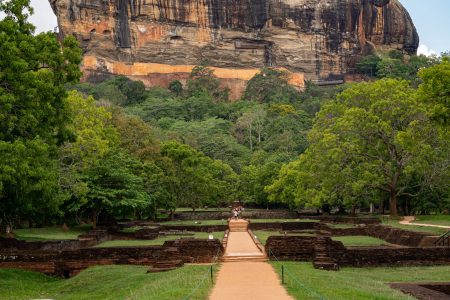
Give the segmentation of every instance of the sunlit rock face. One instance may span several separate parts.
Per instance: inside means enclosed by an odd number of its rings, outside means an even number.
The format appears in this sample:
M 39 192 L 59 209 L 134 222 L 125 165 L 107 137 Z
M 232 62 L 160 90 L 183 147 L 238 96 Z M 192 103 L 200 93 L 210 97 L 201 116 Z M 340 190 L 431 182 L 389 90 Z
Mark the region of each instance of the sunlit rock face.
M 252 71 L 265 66 L 284 68 L 296 76 L 296 81 L 301 82 L 304 74 L 306 79 L 323 81 L 340 79 L 343 75 L 351 70 L 362 55 L 396 49 L 411 54 L 416 52 L 418 45 L 418 35 L 409 14 L 397 0 L 49 0 L 58 18 L 59 27 L 62 35 L 74 35 L 80 40 L 85 52 L 84 70 L 87 76 L 109 73 L 139 78 L 149 85 L 166 85 L 173 79 L 185 80 L 187 71 L 193 66 L 202 63 L 218 68 L 221 74 L 225 74 L 224 84 L 239 89 Z

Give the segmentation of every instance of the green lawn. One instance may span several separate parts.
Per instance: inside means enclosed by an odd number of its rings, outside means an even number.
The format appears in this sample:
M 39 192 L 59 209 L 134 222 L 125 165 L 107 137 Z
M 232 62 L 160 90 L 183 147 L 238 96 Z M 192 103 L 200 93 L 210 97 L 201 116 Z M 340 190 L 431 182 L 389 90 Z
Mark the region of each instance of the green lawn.
M 231 209 L 229 208 L 199 208 L 201 209 L 196 209 L 195 212 L 231 212 Z M 174 211 L 177 212 L 193 212 L 192 208 L 178 208 Z
M 418 215 L 420 216 L 416 216 L 416 221 L 413 222 L 421 223 L 425 223 L 429 224 L 446 226 L 450 226 L 450 215 Z
M 16 300 L 29 299 L 37 299 L 48 298 L 62 300 L 81 300 L 110 299 L 119 300 L 132 299 L 141 300 L 150 299 L 161 300 L 184 299 L 192 292 L 196 290 L 190 299 L 206 299 L 212 286 L 209 275 L 209 266 L 197 266 L 191 265 L 167 272 L 146 274 L 148 267 L 142 266 L 124 266 L 100 266 L 87 269 L 71 279 L 66 280 L 47 276 L 37 273 L 19 270 L 0 269 L 0 299 Z M 217 270 L 217 265 L 212 269 Z
M 225 219 L 221 220 L 190 220 L 176 221 L 162 222 L 159 224 L 164 225 L 182 225 L 189 226 L 193 225 L 197 226 L 214 225 L 227 225 L 228 223 L 229 222 Z
M 337 241 L 341 241 L 344 245 L 345 246 L 375 246 L 384 245 L 388 245 L 390 244 L 381 239 L 376 238 L 368 236 L 342 236 L 338 237 L 332 237 L 333 240 Z
M 330 227 L 331 228 L 341 229 L 356 228 L 357 226 L 353 224 L 337 223 L 327 223 L 326 225 Z
M 447 232 L 448 230 L 442 228 L 430 227 L 419 226 L 413 225 L 409 225 L 399 224 L 399 220 L 395 220 L 383 219 L 383 224 L 386 225 L 402 229 L 413 231 L 429 233 L 431 235 L 441 235 Z
M 344 300 L 375 299 L 379 300 L 416 299 L 402 293 L 398 290 L 390 289 L 387 283 L 394 282 L 414 282 L 427 281 L 448 282 L 450 270 L 450 266 L 422 267 L 371 268 L 342 268 L 339 272 L 317 270 L 313 268 L 311 263 L 285 262 L 271 262 L 281 277 L 281 263 L 285 268 L 285 273 L 286 285 L 288 292 L 296 299 L 313 299 Z
M 121 229 L 120 231 L 123 232 L 135 232 L 141 229 L 154 229 L 159 227 L 156 226 L 133 226 L 135 227 L 130 227 Z
M 264 246 L 269 236 L 282 236 L 285 234 L 278 232 L 280 231 L 272 231 L 260 230 L 257 230 L 253 231 L 253 233 L 258 239 Z M 306 233 L 296 233 L 292 234 L 288 234 L 288 236 L 313 236 L 316 234 Z
M 77 239 L 78 235 L 86 232 L 91 229 L 91 226 L 87 225 L 85 226 L 71 227 L 68 231 L 64 230 L 62 226 L 53 227 L 35 228 L 18 229 L 14 230 L 14 235 L 15 233 L 17 239 L 34 241 L 57 240 L 64 240 Z
M 225 232 L 216 232 L 210 233 L 202 232 L 196 232 L 193 236 L 179 235 L 181 236 L 175 235 L 165 236 L 159 237 L 153 240 L 117 240 L 107 241 L 97 245 L 94 247 L 113 247 L 136 246 L 142 246 L 159 245 L 163 245 L 165 241 L 174 240 L 181 238 L 189 238 L 208 239 L 210 234 L 215 238 L 222 240 Z
M 319 222 L 319 220 L 311 219 L 250 219 L 249 221 L 252 223 L 276 223 L 293 222 Z

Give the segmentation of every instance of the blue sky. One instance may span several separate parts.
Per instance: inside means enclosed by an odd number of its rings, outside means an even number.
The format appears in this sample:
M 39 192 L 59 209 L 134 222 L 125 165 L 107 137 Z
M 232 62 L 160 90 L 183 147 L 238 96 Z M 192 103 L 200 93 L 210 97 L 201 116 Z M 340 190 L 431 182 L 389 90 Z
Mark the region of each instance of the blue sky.
M 399 0 L 406 7 L 410 14 L 419 33 L 420 39 L 420 44 L 425 46 L 439 54 L 440 53 L 446 51 L 450 51 L 450 0 Z
M 427 52 L 431 52 L 439 53 L 450 50 L 450 0 L 399 0 L 408 10 L 414 22 L 419 33 L 421 46 L 419 51 Z M 31 0 L 35 10 L 35 14 L 31 20 L 37 27 L 39 31 L 53 30 L 56 25 L 56 19 L 50 7 L 48 0 Z

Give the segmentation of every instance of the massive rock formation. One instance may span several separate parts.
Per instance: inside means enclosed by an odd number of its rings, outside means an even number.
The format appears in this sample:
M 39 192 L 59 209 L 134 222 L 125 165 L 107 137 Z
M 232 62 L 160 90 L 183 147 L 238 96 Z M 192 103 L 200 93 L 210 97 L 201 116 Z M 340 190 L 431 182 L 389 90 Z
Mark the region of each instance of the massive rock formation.
M 85 51 L 84 68 L 86 76 L 105 74 L 121 74 L 141 79 L 149 85 L 166 85 L 173 79 L 184 79 L 195 64 L 206 63 L 215 68 L 215 75 L 223 79 L 224 84 L 238 90 L 262 67 L 281 67 L 291 72 L 293 84 L 302 85 L 303 73 L 308 80 L 336 80 L 351 69 L 362 55 L 396 49 L 410 54 L 416 52 L 418 45 L 418 35 L 409 14 L 397 0 L 49 0 L 58 19 L 60 32 L 64 35 L 73 34 L 80 40 Z

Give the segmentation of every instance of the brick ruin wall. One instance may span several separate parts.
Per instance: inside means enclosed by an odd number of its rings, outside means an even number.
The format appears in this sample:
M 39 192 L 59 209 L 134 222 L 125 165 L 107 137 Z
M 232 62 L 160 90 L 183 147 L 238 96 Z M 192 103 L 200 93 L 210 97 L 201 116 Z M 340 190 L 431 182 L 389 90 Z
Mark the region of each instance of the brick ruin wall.
M 207 212 L 179 212 L 174 214 L 174 219 L 179 220 L 226 220 L 231 217 L 231 212 L 215 211 Z M 252 219 L 294 219 L 298 217 L 298 213 L 296 212 L 280 210 L 281 211 L 248 211 L 244 210 L 241 214 L 241 218 Z
M 204 263 L 215 262 L 217 254 L 221 256 L 223 252 L 223 247 L 220 240 L 183 239 L 178 241 L 168 241 L 162 246 L 130 247 L 98 248 L 86 248 L 73 250 L 53 251 L 14 249 L 0 249 L 0 268 L 16 268 L 40 272 L 47 274 L 70 277 L 91 266 L 104 265 L 126 264 L 137 265 L 151 265 L 157 262 L 161 262 L 161 259 L 170 261 L 180 259 L 185 263 L 199 262 Z
M 341 266 L 365 267 L 372 266 L 398 266 L 421 265 L 450 265 L 450 247 L 386 247 L 382 246 L 376 247 L 346 247 L 340 242 L 327 237 L 327 244 L 329 256 L 337 262 Z M 267 239 L 265 249 L 271 259 L 275 259 L 292 261 L 312 261 L 314 258 L 314 246 L 316 243 L 316 237 L 300 236 L 272 236 Z
M 377 217 L 359 217 L 337 216 L 332 216 L 302 215 L 295 211 L 281 210 L 272 210 L 268 211 L 264 210 L 245 210 L 241 213 L 241 217 L 247 219 L 311 219 L 323 222 L 336 223 L 359 224 L 380 224 L 381 222 Z M 225 211 L 199 211 L 195 212 L 176 212 L 173 216 L 174 221 L 175 220 L 226 220 L 231 217 L 231 212 Z M 160 219 L 159 222 L 168 221 L 170 219 Z
M 312 261 L 313 257 L 314 249 L 314 245 L 316 241 L 316 237 L 300 236 L 270 236 L 267 240 L 265 246 L 265 250 L 269 257 L 269 258 L 274 259 L 291 261 Z
M 379 266 L 405 266 L 450 265 L 450 247 L 410 247 L 406 248 L 392 247 L 371 247 L 345 248 L 341 242 L 331 241 L 329 244 L 329 254 L 331 258 L 335 259 L 340 266 L 366 267 Z

